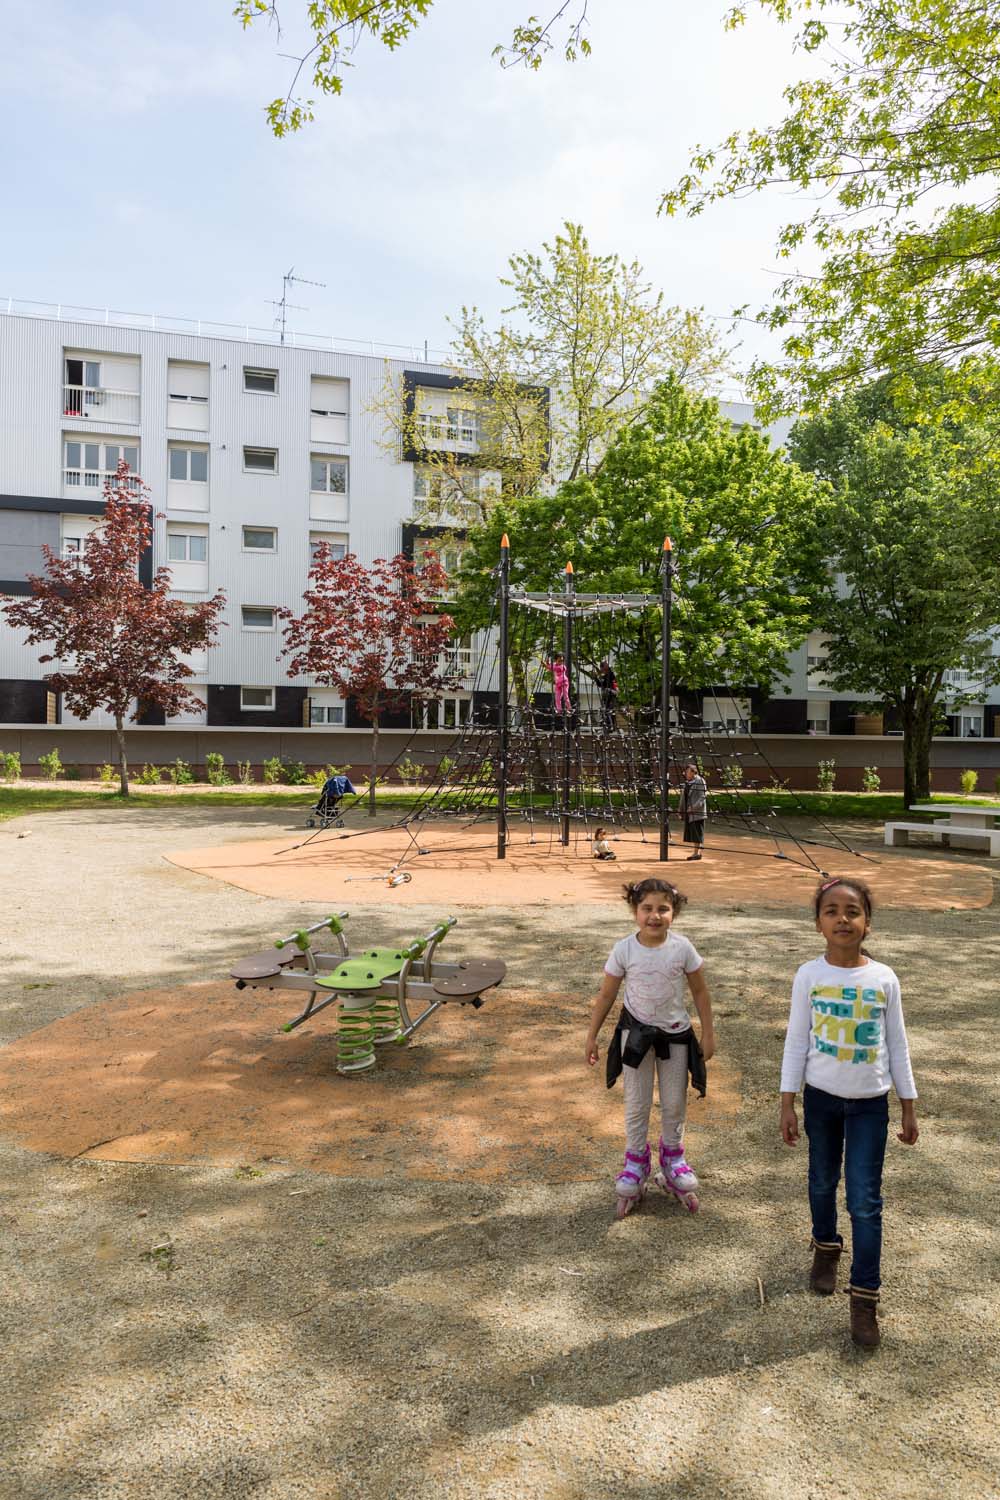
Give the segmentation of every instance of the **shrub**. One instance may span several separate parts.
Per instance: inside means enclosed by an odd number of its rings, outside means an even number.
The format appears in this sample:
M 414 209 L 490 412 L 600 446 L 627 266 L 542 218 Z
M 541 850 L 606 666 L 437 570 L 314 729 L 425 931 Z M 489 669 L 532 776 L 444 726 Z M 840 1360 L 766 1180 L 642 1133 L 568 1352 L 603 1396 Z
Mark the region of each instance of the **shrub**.
M 862 791 L 873 793 L 880 791 L 881 782 L 880 775 L 877 768 L 873 766 L 867 766 L 863 768 L 862 777 Z
M 822 792 L 830 792 L 834 790 L 836 775 L 836 760 L 819 760 L 817 768 L 817 788 Z
M 407 753 L 397 764 L 397 773 L 401 781 L 405 784 L 417 783 L 423 775 L 425 767 L 422 763 L 414 762 Z
M 253 784 L 252 763 L 249 759 L 244 761 L 237 760 L 235 764 L 239 782 L 243 785 L 249 785 Z
M 210 785 L 222 786 L 231 784 L 231 778 L 226 769 L 223 754 L 216 752 L 207 752 L 205 759 L 207 779 Z
M 455 767 L 455 762 L 453 758 L 445 755 L 440 761 L 437 768 L 440 781 L 446 781 Z
M 194 780 L 194 775 L 189 763 L 180 758 L 176 758 L 167 771 L 170 781 L 175 785 L 191 784 Z
M 101 783 L 106 784 L 110 784 L 116 779 L 117 773 L 116 769 L 111 763 L 104 763 L 99 767 L 98 776 Z
M 161 779 L 161 771 L 159 767 L 148 763 L 145 763 L 135 779 L 139 784 L 146 785 L 156 785 L 160 783 Z
M 82 779 L 82 768 L 77 764 L 69 764 L 64 767 L 64 775 L 67 780 L 78 781 Z
M 282 780 L 289 785 L 304 785 L 308 779 L 305 764 L 301 761 L 288 760 L 283 758 L 281 765 Z
M 962 794 L 966 796 L 970 796 L 975 792 L 978 782 L 978 774 L 975 770 L 966 769 L 961 772 L 960 779 L 960 783 Z
M 39 767 L 45 777 L 51 780 L 57 779 L 63 773 L 63 768 L 58 749 L 54 749 L 39 756 Z
M 1000 797 L 1000 773 L 998 773 L 995 778 L 994 783 L 994 790 L 998 797 Z
M 19 752 L 2 752 L 0 759 L 1 766 L 0 775 L 5 780 L 18 780 L 21 776 L 21 762 Z
M 262 764 L 262 774 L 264 783 L 269 784 L 277 783 L 281 777 L 282 765 L 280 757 L 270 757 L 265 759 Z
M 738 763 L 731 763 L 723 766 L 720 773 L 721 782 L 723 787 L 733 789 L 740 787 L 744 779 L 744 767 Z

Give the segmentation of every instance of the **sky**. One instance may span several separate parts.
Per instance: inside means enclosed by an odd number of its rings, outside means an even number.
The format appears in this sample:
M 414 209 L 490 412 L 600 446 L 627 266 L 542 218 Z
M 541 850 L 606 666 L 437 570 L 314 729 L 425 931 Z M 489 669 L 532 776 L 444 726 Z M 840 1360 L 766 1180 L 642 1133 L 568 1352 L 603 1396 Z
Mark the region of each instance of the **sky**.
M 0 227 L 0 296 L 271 327 L 287 269 L 324 286 L 294 285 L 288 325 L 302 331 L 445 349 L 449 316 L 474 303 L 493 321 L 507 300 L 498 282 L 510 253 L 539 248 L 569 219 L 583 224 L 594 250 L 638 259 L 670 303 L 699 307 L 724 320 L 736 306 L 766 304 L 775 284 L 775 230 L 802 206 L 781 193 L 720 205 L 693 220 L 657 216 L 659 196 L 685 171 L 692 147 L 780 118 L 782 88 L 802 71 L 788 31 L 761 17 L 734 34 L 721 25 L 730 0 L 589 0 L 592 58 L 570 65 L 553 54 L 539 72 L 500 68 L 490 50 L 539 4 L 529 0 L 438 0 L 417 33 L 395 54 L 367 40 L 339 98 L 319 99 L 315 124 L 279 142 L 269 132 L 263 106 L 286 88 L 294 65 L 278 54 L 303 51 L 305 0 L 283 0 L 281 39 L 263 22 L 244 34 L 226 0 L 135 0 L 83 10 L 65 0 L 8 10 L 0 82 L 7 122 L 0 180 L 6 213 Z M 743 323 L 738 360 L 768 351 L 767 335 Z

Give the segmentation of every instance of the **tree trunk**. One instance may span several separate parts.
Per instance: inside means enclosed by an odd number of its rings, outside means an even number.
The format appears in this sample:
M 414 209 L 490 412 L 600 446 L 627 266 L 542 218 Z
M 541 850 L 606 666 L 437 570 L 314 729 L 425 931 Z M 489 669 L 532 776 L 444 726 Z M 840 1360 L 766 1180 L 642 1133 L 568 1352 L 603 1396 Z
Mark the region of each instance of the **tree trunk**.
M 120 794 L 124 796 L 130 795 L 128 776 L 128 768 L 125 739 L 123 715 L 117 714 L 115 721 L 116 735 L 118 743 L 120 768 Z
M 372 722 L 372 745 L 368 795 L 369 806 L 367 815 L 373 819 L 376 815 L 376 791 L 378 759 L 379 717 L 377 713 Z
M 931 795 L 930 780 L 930 755 L 933 726 L 933 710 L 923 701 L 904 703 L 902 711 L 904 780 L 904 808 L 908 808 L 917 802 L 928 801 Z

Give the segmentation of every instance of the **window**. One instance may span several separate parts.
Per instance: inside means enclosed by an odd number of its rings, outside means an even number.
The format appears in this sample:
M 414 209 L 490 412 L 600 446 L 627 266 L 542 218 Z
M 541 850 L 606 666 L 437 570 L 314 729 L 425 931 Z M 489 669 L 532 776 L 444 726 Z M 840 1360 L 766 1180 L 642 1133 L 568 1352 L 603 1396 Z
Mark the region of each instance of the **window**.
M 456 442 L 467 445 L 474 445 L 478 444 L 479 426 L 479 414 L 472 410 L 456 408 L 448 408 L 447 417 L 448 421 L 447 436 L 449 441 Z
M 434 502 L 447 508 L 449 504 L 456 504 L 477 499 L 480 493 L 481 483 L 480 472 L 471 468 L 463 468 L 459 476 L 450 475 L 433 465 L 415 465 L 413 477 L 413 494 L 415 499 Z
M 983 710 L 974 710 L 970 712 L 964 712 L 959 715 L 959 733 L 961 738 L 981 738 L 983 734 Z
M 101 366 L 99 362 L 73 357 L 66 357 L 64 363 L 64 416 L 83 416 L 87 411 L 101 404 Z
M 438 448 L 442 446 L 470 450 L 479 446 L 480 436 L 480 413 L 473 409 L 447 406 L 446 411 L 427 409 L 418 412 L 416 422 L 418 441 L 424 448 Z
M 311 461 L 311 491 L 315 493 L 327 493 L 348 495 L 348 464 L 346 460 L 338 458 L 328 458 L 312 454 Z
M 242 530 L 243 546 L 244 551 L 269 552 L 276 552 L 276 528 L 261 528 L 244 526 Z
M 345 722 L 345 711 L 343 705 L 326 705 L 311 703 L 310 708 L 310 725 L 326 725 L 343 727 Z
M 170 561 L 203 563 L 207 561 L 207 536 L 203 533 L 188 533 L 169 529 L 167 535 L 167 556 Z
M 440 541 L 434 538 L 423 537 L 415 539 L 413 563 L 418 570 L 424 566 L 428 560 L 428 554 L 432 554 L 447 575 L 447 581 L 442 588 L 441 597 L 446 598 L 450 596 L 453 585 L 453 580 L 460 566 L 464 550 L 464 541 Z
M 274 699 L 276 690 L 272 687 L 242 687 L 240 704 L 241 710 L 261 711 L 273 711 L 275 706 Z
M 310 726 L 324 726 L 343 727 L 345 723 L 345 707 L 342 701 L 334 691 L 329 689 L 312 689 L 309 701 Z
M 249 392 L 271 394 L 277 394 L 277 386 L 278 380 L 277 371 L 257 368 L 244 367 L 244 391 Z
M 702 717 L 704 726 L 709 732 L 722 733 L 747 733 L 749 728 L 750 706 L 748 700 L 736 700 L 726 697 L 713 696 L 703 698 Z
M 349 382 L 345 380 L 313 376 L 311 380 L 310 401 L 310 435 L 312 441 L 345 445 L 349 438 Z
M 470 635 L 451 638 L 441 658 L 441 669 L 449 676 L 468 676 L 472 671 L 474 663 L 472 640 Z
M 447 696 L 440 699 L 413 705 L 411 721 L 414 728 L 435 729 L 442 728 L 449 729 L 468 725 L 471 716 L 472 702 L 470 697 Z
M 822 701 L 808 700 L 807 705 L 807 732 L 813 734 L 829 734 L 829 703 Z
M 314 563 L 319 547 L 326 543 L 334 560 L 342 560 L 347 554 L 348 547 L 347 538 L 341 535 L 331 534 L 311 533 L 309 538 L 310 558 L 310 566 Z
M 96 516 L 64 515 L 60 519 L 61 555 L 65 560 L 82 561 L 90 535 L 101 526 L 101 518 Z
M 210 373 L 208 364 L 199 364 L 170 360 L 168 364 L 168 404 L 167 427 L 206 432 L 209 428 L 209 383 Z
M 271 607 L 249 606 L 244 605 L 241 610 L 242 618 L 242 625 L 244 629 L 273 631 L 275 627 L 275 609 Z
M 193 405 L 203 405 L 208 403 L 208 391 L 209 369 L 207 365 L 185 363 L 174 361 L 168 361 L 168 398 L 170 402 L 189 403 Z
M 277 474 L 278 451 L 274 449 L 244 447 L 243 451 L 244 459 L 244 470 L 253 472 Z
M 74 439 L 64 439 L 64 482 L 67 487 L 101 489 L 107 477 L 115 475 L 120 459 L 124 458 L 133 474 L 137 473 L 139 466 L 139 449 L 138 445 L 109 442 L 86 442 Z M 138 479 L 130 480 L 130 485 L 137 486 Z
M 171 444 L 168 449 L 169 459 L 169 481 L 208 484 L 208 450 L 204 448 L 186 448 Z

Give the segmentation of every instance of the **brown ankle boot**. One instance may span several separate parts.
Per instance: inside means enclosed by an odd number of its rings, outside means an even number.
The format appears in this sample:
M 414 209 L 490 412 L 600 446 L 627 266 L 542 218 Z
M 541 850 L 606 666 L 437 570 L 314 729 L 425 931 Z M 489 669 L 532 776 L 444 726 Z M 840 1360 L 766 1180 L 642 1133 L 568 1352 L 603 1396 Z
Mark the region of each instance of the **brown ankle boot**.
M 850 1312 L 851 1336 L 854 1344 L 862 1348 L 871 1349 L 877 1348 L 881 1340 L 877 1318 L 878 1292 L 850 1287 L 846 1289 L 850 1297 Z
M 842 1251 L 842 1246 L 838 1243 L 822 1243 L 811 1239 L 811 1246 L 814 1252 L 812 1265 L 809 1276 L 809 1285 L 811 1290 L 820 1295 L 829 1295 L 834 1293 L 836 1286 L 838 1264 Z

